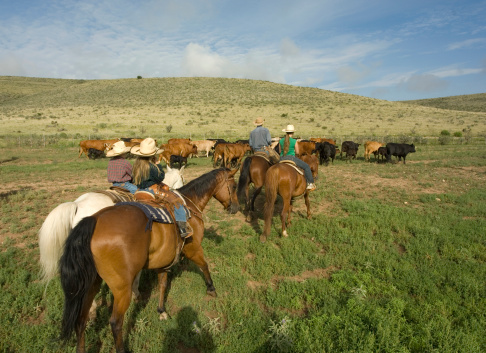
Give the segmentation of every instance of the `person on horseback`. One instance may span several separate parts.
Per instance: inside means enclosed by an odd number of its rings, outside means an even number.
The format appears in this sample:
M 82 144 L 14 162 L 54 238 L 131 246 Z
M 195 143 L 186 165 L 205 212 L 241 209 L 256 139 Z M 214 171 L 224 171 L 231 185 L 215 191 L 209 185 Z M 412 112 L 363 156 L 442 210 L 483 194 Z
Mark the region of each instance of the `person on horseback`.
M 294 162 L 298 167 L 304 170 L 304 175 L 307 182 L 307 189 L 311 191 L 315 190 L 316 188 L 313 177 L 312 172 L 308 164 L 296 157 L 299 152 L 297 141 L 293 136 L 295 129 L 293 125 L 286 125 L 288 126 L 281 131 L 286 132 L 286 136 L 279 141 L 280 146 L 280 150 L 281 160 L 290 160 Z
M 251 131 L 249 139 L 249 144 L 251 148 L 252 148 L 254 152 L 266 152 L 268 155 L 267 148 L 271 143 L 271 136 L 269 130 L 263 126 L 264 120 L 260 117 L 254 121 L 256 128 Z
M 112 157 L 108 163 L 107 172 L 107 178 L 108 182 L 111 182 L 113 186 L 117 186 L 123 188 L 127 190 L 133 194 L 137 191 L 137 186 L 132 183 L 132 166 L 130 162 L 126 160 L 126 154 L 130 151 L 130 147 L 126 147 L 124 141 L 119 141 L 113 144 L 113 148 L 106 153 L 106 157 Z
M 150 192 L 156 196 L 160 195 L 157 190 L 160 188 L 167 191 L 168 187 L 163 182 L 165 175 L 161 165 L 158 162 L 156 165 L 156 154 L 160 154 L 162 151 L 157 148 L 154 138 L 145 138 L 140 144 L 140 146 L 135 146 L 131 149 L 131 153 L 137 155 L 133 170 L 133 182 L 141 190 Z M 184 238 L 189 236 L 193 233 L 191 228 L 187 222 L 186 214 L 183 206 L 180 204 L 178 205 L 174 205 L 174 214 L 177 226 L 179 227 L 181 235 Z

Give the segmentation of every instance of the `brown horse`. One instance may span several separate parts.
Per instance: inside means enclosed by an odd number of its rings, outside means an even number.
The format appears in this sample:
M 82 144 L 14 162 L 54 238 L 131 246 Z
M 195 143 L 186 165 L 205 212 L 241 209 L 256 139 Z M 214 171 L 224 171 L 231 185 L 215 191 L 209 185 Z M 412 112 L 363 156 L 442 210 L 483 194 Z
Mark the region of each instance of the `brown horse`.
M 274 208 L 277 194 L 281 196 L 283 200 L 283 208 L 281 213 L 282 233 L 284 237 L 288 237 L 286 227 L 290 226 L 291 221 L 290 216 L 292 209 L 292 205 L 294 198 L 303 195 L 307 209 L 307 218 L 310 219 L 311 215 L 310 209 L 309 192 L 306 188 L 307 184 L 304 175 L 299 174 L 295 168 L 285 163 L 278 163 L 268 169 L 265 178 L 265 195 L 266 197 L 264 209 L 264 229 L 259 241 L 265 242 L 270 233 Z
M 61 282 L 65 297 L 61 339 L 67 340 L 75 330 L 77 338 L 77 352 L 85 352 L 85 329 L 91 303 L 104 280 L 112 291 L 114 299 L 110 323 L 117 353 L 125 352 L 122 331 L 124 316 L 130 304 L 132 284 L 137 274 L 142 268 L 155 269 L 158 273 L 160 290 L 158 310 L 161 319 L 167 318 L 164 299 L 167 282 L 167 270 L 178 260 L 181 247 L 184 255 L 195 263 L 203 272 L 208 294 L 217 296 L 201 246 L 204 233 L 204 226 L 202 211 L 213 196 L 230 212 L 235 214 L 239 208 L 234 177 L 235 171 L 222 168 L 205 174 L 177 190 L 182 195 L 191 211 L 192 216 L 188 221 L 195 233 L 184 244 L 175 224 L 153 223 L 151 229 L 147 228 L 148 217 L 138 207 L 130 205 L 117 205 L 105 208 L 92 216 L 84 218 L 72 231 L 66 241 L 63 254 L 60 261 Z
M 245 204 L 245 213 L 247 213 L 247 218 L 251 220 L 251 214 L 254 210 L 254 201 L 261 191 L 265 181 L 265 176 L 267 171 L 270 167 L 270 163 L 264 158 L 257 155 L 253 155 L 246 158 L 243 163 L 240 171 L 240 175 L 238 183 L 238 198 L 240 202 Z M 255 190 L 250 201 L 249 196 L 249 187 L 250 183 L 253 183 Z

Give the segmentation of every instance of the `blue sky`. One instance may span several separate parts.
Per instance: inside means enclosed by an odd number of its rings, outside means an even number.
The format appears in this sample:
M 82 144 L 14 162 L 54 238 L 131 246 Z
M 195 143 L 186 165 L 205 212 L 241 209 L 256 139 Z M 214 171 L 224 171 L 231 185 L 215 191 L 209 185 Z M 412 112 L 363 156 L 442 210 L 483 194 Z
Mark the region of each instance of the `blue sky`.
M 195 76 L 257 79 L 293 85 L 313 87 L 393 101 L 400 100 L 430 98 L 486 92 L 486 1 L 412 0 L 404 1 L 382 0 L 245 0 L 88 0 L 84 1 L 62 0 L 0 0 L 0 75 L 79 79 L 106 79 L 144 77 L 191 77 Z

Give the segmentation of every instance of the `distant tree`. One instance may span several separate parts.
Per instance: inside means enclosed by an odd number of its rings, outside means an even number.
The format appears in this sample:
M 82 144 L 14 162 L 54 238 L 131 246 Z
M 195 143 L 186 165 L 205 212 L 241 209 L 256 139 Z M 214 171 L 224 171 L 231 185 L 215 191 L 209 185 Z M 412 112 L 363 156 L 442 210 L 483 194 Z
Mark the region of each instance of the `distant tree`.
M 137 76 L 137 79 L 142 79 L 142 76 Z
M 449 131 L 447 130 L 442 130 L 440 134 L 442 136 L 449 136 L 451 135 Z

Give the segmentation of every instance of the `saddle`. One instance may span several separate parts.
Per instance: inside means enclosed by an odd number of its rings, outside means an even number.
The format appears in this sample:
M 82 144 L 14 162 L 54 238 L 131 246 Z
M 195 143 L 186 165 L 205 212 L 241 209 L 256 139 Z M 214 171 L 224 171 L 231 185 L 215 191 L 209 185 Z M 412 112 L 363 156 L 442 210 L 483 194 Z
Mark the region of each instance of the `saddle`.
M 297 166 L 295 162 L 291 160 L 280 160 L 279 164 L 280 163 L 284 163 L 287 164 L 295 169 L 299 174 L 304 175 L 303 170 Z
M 128 190 L 121 187 L 115 186 L 111 186 L 110 188 L 106 190 L 96 191 L 98 193 L 103 194 L 109 197 L 115 204 L 119 202 L 126 202 L 135 201 L 135 199 L 134 195 L 129 192 Z

